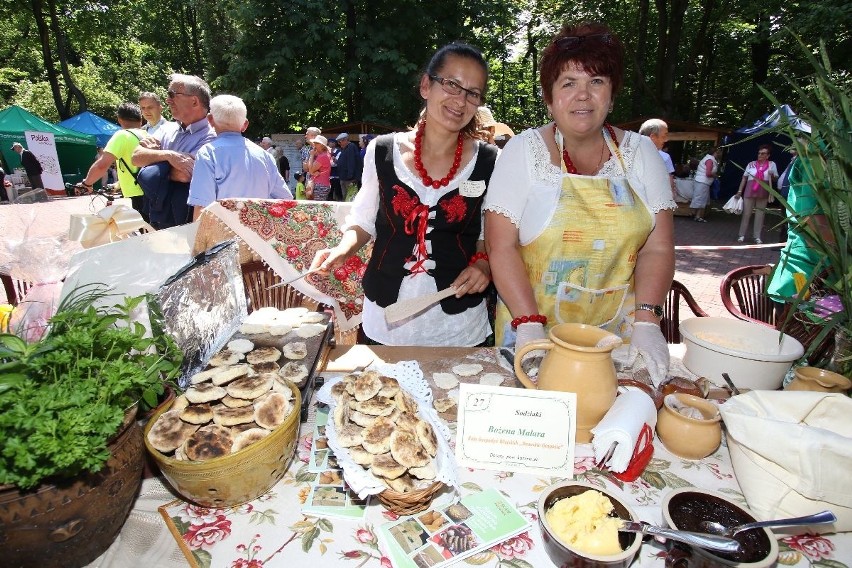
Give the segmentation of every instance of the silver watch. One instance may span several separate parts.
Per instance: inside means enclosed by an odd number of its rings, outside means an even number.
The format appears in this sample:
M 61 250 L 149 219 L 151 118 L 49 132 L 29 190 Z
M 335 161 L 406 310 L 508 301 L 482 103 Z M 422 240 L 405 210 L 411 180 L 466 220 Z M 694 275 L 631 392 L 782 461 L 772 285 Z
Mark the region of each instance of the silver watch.
M 636 310 L 643 310 L 652 312 L 657 318 L 662 318 L 664 313 L 662 305 L 656 305 L 644 303 L 636 306 Z

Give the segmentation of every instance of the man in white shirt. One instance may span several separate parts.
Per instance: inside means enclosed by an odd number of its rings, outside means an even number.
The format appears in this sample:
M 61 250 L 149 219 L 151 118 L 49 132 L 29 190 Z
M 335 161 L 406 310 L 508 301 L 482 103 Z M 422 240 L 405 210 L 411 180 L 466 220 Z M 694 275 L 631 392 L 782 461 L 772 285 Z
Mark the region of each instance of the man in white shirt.
M 163 108 L 162 103 L 157 95 L 152 92 L 141 92 L 139 96 L 139 105 L 142 115 L 146 122 L 142 127 L 147 132 L 148 136 L 152 136 L 156 137 L 164 125 L 168 122 L 162 115 Z
M 642 124 L 639 131 L 640 134 L 647 136 L 652 140 L 657 148 L 659 153 L 665 164 L 669 176 L 673 198 L 676 198 L 677 192 L 674 174 L 675 170 L 670 155 L 662 149 L 668 141 L 668 126 L 662 119 L 649 119 Z

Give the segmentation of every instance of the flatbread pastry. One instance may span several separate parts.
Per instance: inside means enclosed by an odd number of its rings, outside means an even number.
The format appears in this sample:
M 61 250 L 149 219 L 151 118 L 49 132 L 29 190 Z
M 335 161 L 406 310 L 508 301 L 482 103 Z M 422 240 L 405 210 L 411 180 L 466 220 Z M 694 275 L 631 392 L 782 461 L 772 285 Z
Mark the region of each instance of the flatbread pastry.
M 407 393 L 402 389 L 395 397 L 396 404 L 399 409 L 404 412 L 408 412 L 412 414 L 416 414 L 418 409 L 416 401 Z
M 254 348 L 254 343 L 247 339 L 239 338 L 231 341 L 227 343 L 227 349 L 233 352 L 237 352 L 245 354 L 253 350 Z
M 197 373 L 193 375 L 190 379 L 190 383 L 194 385 L 209 381 L 212 377 L 219 373 L 222 369 L 218 367 L 213 367 L 215 368 L 205 370 Z
M 456 406 L 456 401 L 448 397 L 444 397 L 446 398 L 436 399 L 433 403 L 434 408 L 440 413 L 446 412 L 452 407 Z
M 307 324 L 317 324 L 323 322 L 325 318 L 324 314 L 317 312 L 308 312 L 308 313 L 301 315 L 299 319 L 302 325 Z
M 247 376 L 250 372 L 251 369 L 249 365 L 245 364 L 238 364 L 225 368 L 221 368 L 220 372 L 213 376 L 211 383 L 217 386 L 223 386 L 237 379 Z
M 348 394 L 347 391 L 347 385 L 345 381 L 342 380 L 331 387 L 331 395 L 339 405 L 344 394 Z
M 433 429 L 430 424 L 420 419 L 417 424 L 415 431 L 419 441 L 430 456 L 435 456 L 438 448 L 438 439 Z
M 231 408 L 223 406 L 213 411 L 213 420 L 215 424 L 222 426 L 233 426 L 248 423 L 254 421 L 254 407 L 250 406 L 235 408 Z
M 496 386 L 500 386 L 503 382 L 505 378 L 504 376 L 498 373 L 486 373 L 480 378 L 479 382 L 483 385 Z
M 384 376 L 379 376 L 382 386 L 378 394 L 380 396 L 391 398 L 395 397 L 400 390 L 400 386 L 397 380 L 393 378 Z
M 342 428 L 337 430 L 338 442 L 344 447 L 349 447 L 360 446 L 363 440 L 363 428 L 353 424 L 347 424 Z
M 233 408 L 240 408 L 252 405 L 254 401 L 243 399 L 235 398 L 227 394 L 221 401 L 226 407 Z
M 394 479 L 386 479 L 385 482 L 391 489 L 400 493 L 407 493 L 412 491 L 416 488 L 415 483 L 413 478 L 407 474 L 404 474 Z
M 214 385 L 211 383 L 202 383 L 191 387 L 184 393 L 189 402 L 195 404 L 219 400 L 229 393 L 224 388 Z
M 367 414 L 351 409 L 350 408 L 349 415 L 349 420 L 353 423 L 359 426 L 363 427 L 372 426 L 379 417 Z
M 272 430 L 281 425 L 290 413 L 292 405 L 288 399 L 282 394 L 273 392 L 265 396 L 254 404 L 254 419 L 261 427 Z
M 301 306 L 287 308 L 279 312 L 278 318 L 292 317 L 302 319 L 300 318 L 309 313 L 308 308 Z
M 272 372 L 276 372 L 280 369 L 280 365 L 275 361 L 268 362 L 258 363 L 250 365 L 252 371 L 259 374 L 263 373 Z
M 244 355 L 241 353 L 232 351 L 228 349 L 223 349 L 217 353 L 209 360 L 208 364 L 217 367 L 222 367 L 234 365 L 243 359 Z
M 456 374 L 463 377 L 472 376 L 479 374 L 483 370 L 483 366 L 481 364 L 473 363 L 462 363 L 464 364 L 459 364 L 453 367 L 452 371 Z
M 309 371 L 305 364 L 295 361 L 288 362 L 278 370 L 278 376 L 294 383 L 298 386 L 308 377 Z
M 307 323 L 300 326 L 296 329 L 296 335 L 302 338 L 309 338 L 314 337 L 319 335 L 324 332 L 327 326 L 315 323 Z
M 189 458 L 186 455 L 185 449 L 185 445 L 181 444 L 175 451 L 174 455 L 174 459 L 181 461 L 188 461 Z
M 305 342 L 297 341 L 286 344 L 283 348 L 283 353 L 286 358 L 293 360 L 299 360 L 305 358 L 307 355 L 307 347 Z
M 417 424 L 419 421 L 415 414 L 408 412 L 401 412 L 394 421 L 397 428 L 409 431 L 415 434 Z
M 404 474 L 407 468 L 403 465 L 397 462 L 389 452 L 381 455 L 375 455 L 369 467 L 371 472 L 375 475 L 389 479 L 395 479 Z
M 437 387 L 445 390 L 449 390 L 454 388 L 459 385 L 459 381 L 455 374 L 452 373 L 436 372 L 432 375 L 433 382 Z
M 203 403 L 186 406 L 186 408 L 181 411 L 180 419 L 191 424 L 202 425 L 209 423 L 213 418 L 213 413 L 209 403 Z
M 199 429 L 199 425 L 188 424 L 180 419 L 180 414 L 183 410 L 169 410 L 161 415 L 157 420 L 148 433 L 148 439 L 152 446 L 159 451 L 166 454 L 175 451 L 192 434 Z
M 238 434 L 253 428 L 261 428 L 258 424 L 252 421 L 247 423 L 242 424 L 238 424 L 230 427 L 231 432 L 233 437 Z
M 269 324 L 251 323 L 243 323 L 239 328 L 239 332 L 246 335 L 258 335 L 265 334 L 269 332 Z
M 395 460 L 407 468 L 412 467 L 423 467 L 430 461 L 430 457 L 418 439 L 418 436 L 410 432 L 403 430 L 395 430 L 391 436 L 390 441 L 390 450 L 391 454 Z
M 345 394 L 340 402 L 335 407 L 333 415 L 333 419 L 335 426 L 338 431 L 342 430 L 350 421 L 350 410 L 348 402 L 351 397 L 347 394 Z
M 370 466 L 374 458 L 374 455 L 368 452 L 360 445 L 356 445 L 348 448 L 348 451 L 351 458 L 355 463 L 364 466 Z
M 264 438 L 270 434 L 270 431 L 262 428 L 250 428 L 234 436 L 231 453 L 235 453 Z
M 214 458 L 229 454 L 233 443 L 233 439 L 229 430 L 216 424 L 211 424 L 200 429 L 193 434 L 186 440 L 185 447 L 186 456 L 191 460 L 200 461 Z
M 256 399 L 271 389 L 275 374 L 271 373 L 261 374 L 262 375 L 248 376 L 238 379 L 227 385 L 227 394 L 235 398 L 240 398 L 250 400 Z
M 363 440 L 362 444 L 365 450 L 376 455 L 387 453 L 390 449 L 390 439 L 391 435 L 394 431 L 394 424 L 384 417 L 379 417 L 373 424 L 365 428 L 363 435 Z
M 276 362 L 280 359 L 281 353 L 276 347 L 270 346 L 265 346 L 256 348 L 246 355 L 246 359 L 249 364 L 255 364 L 271 362 Z
M 424 467 L 415 467 L 409 468 L 408 473 L 419 479 L 428 480 L 434 480 L 437 476 L 437 471 L 434 460 L 430 460 Z
M 190 404 L 188 400 L 185 395 L 186 394 L 181 394 L 175 398 L 170 410 L 182 410 Z
M 396 405 L 394 399 L 378 396 L 362 401 L 356 401 L 354 409 L 361 413 L 373 416 L 389 416 L 396 409 Z
M 275 336 L 282 336 L 286 335 L 291 332 L 293 328 L 290 324 L 282 322 L 276 321 L 268 326 L 268 334 Z
M 354 396 L 357 401 L 364 401 L 376 396 L 382 387 L 382 383 L 380 379 L 380 375 L 374 371 L 368 371 L 363 373 L 355 379 L 353 386 Z

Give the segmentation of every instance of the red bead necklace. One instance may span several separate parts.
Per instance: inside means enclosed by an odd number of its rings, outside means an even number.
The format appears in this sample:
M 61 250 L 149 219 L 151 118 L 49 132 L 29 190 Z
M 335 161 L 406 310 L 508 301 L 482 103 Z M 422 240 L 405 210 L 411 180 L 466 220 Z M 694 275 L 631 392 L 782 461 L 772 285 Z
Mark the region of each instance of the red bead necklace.
M 420 121 L 415 135 L 414 150 L 414 166 L 421 178 L 423 183 L 426 187 L 430 186 L 435 189 L 442 187 L 446 187 L 455 176 L 460 166 L 463 149 L 463 134 L 459 131 L 453 164 L 447 175 L 439 180 L 430 177 L 422 161 L 422 144 L 425 128 L 425 119 Z
M 578 171 L 570 157 L 567 150 L 563 149 L 562 155 L 566 170 L 570 174 L 577 175 Z M 617 148 L 618 146 L 618 142 L 613 127 L 608 123 L 604 123 L 604 125 L 611 137 Z M 557 131 L 557 126 L 554 122 L 554 138 Z

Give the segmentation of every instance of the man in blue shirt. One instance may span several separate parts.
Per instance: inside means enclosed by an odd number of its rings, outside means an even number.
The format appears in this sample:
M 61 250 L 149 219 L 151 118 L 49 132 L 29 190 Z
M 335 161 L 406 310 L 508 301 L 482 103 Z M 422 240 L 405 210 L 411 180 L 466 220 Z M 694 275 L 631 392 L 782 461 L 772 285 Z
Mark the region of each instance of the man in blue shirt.
M 246 106 L 240 98 L 232 95 L 218 95 L 211 100 L 208 118 L 218 135 L 213 141 L 202 146 L 197 152 L 189 191 L 188 204 L 194 207 L 194 220 L 198 218 L 203 208 L 217 200 L 228 198 L 293 199 L 292 195 L 278 170 L 275 158 L 260 146 L 241 136 L 248 126 Z
M 358 183 L 360 180 L 362 167 L 360 158 L 360 154 L 356 145 L 350 142 L 348 133 L 341 133 L 336 139 L 340 149 L 340 154 L 337 160 L 337 169 L 343 193 L 343 198 L 347 201 L 352 201 L 358 190 Z
M 144 192 L 152 226 L 161 229 L 183 224 L 191 220 L 191 211 L 187 203 L 190 182 L 197 150 L 215 137 L 215 131 L 207 119 L 210 103 L 210 89 L 206 82 L 195 76 L 175 74 L 171 78 L 166 101 L 176 122 L 165 124 L 155 137 L 148 137 L 142 140 L 132 155 L 133 166 L 142 167 L 137 179 Z

